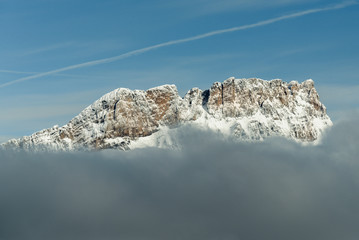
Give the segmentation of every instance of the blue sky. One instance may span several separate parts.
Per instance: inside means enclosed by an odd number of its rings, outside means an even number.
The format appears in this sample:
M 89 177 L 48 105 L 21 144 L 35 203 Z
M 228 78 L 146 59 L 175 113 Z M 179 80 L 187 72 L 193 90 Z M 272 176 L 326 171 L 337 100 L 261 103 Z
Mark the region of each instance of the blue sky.
M 357 111 L 359 104 L 359 5 L 353 4 L 344 8 L 314 13 L 240 31 L 230 32 L 192 41 L 164 47 L 113 62 L 69 70 L 0 87 L 0 141 L 29 134 L 44 128 L 65 124 L 84 108 L 102 95 L 116 88 L 125 87 L 136 89 L 144 89 L 163 84 L 176 84 L 182 96 L 191 87 L 209 88 L 212 83 L 233 76 L 238 78 L 257 77 L 268 80 L 278 78 L 288 81 L 294 80 L 303 81 L 309 78 L 314 80 L 322 100 L 327 107 L 329 115 L 336 121 L 346 114 Z M 307 0 L 223 0 L 219 1 L 191 0 L 174 1 L 166 0 L 100 0 L 0 0 L 0 85 L 33 75 L 95 60 L 113 57 L 135 50 L 173 40 L 186 38 L 213 31 L 251 24 L 308 10 L 331 7 L 348 2 L 342 1 Z

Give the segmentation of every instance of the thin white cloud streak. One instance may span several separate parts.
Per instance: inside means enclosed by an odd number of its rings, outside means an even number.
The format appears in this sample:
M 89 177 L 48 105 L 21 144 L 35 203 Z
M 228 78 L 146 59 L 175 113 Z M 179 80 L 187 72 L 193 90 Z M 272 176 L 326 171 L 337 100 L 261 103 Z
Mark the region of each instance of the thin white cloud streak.
M 2 69 L 1 68 L 0 73 L 11 74 L 23 75 L 27 74 L 25 75 L 34 74 L 39 74 L 42 72 L 34 72 L 20 71 L 8 70 Z M 53 74 L 57 76 L 75 77 L 83 77 L 90 78 L 91 76 L 76 75 L 72 74 Z
M 66 43 L 61 43 L 48 46 L 43 47 L 36 49 L 30 50 L 21 54 L 21 56 L 26 56 L 41 53 L 51 51 L 62 48 L 67 47 L 73 45 L 73 42 L 64 42 Z
M 186 17 L 205 15 L 224 12 L 232 11 L 244 11 L 250 9 L 255 9 L 259 8 L 262 9 L 288 5 L 301 4 L 308 2 L 317 2 L 321 0 L 269 0 L 228 0 L 214 1 L 192 0 L 183 0 L 165 4 L 169 7 L 173 9 L 183 8 L 187 12 Z
M 20 71 L 6 70 L 1 69 L 0 72 L 0 73 L 4 73 L 19 74 L 38 74 L 38 72 L 28 72 Z
M 271 24 L 288 19 L 290 19 L 316 13 L 321 12 L 340 9 L 350 6 L 358 4 L 358 1 L 349 1 L 337 5 L 321 8 L 311 9 L 295 13 L 258 22 L 257 23 L 240 26 L 219 30 L 213 31 L 206 33 L 190 37 L 166 42 L 143 48 L 135 50 L 116 56 L 87 62 L 73 65 L 58 69 L 21 78 L 5 83 L 1 84 L 0 87 L 1 88 L 25 81 L 42 77 L 58 73 L 75 69 L 113 62 L 147 52 L 153 50 L 164 47 L 197 40 L 217 35 L 249 29 L 267 25 Z

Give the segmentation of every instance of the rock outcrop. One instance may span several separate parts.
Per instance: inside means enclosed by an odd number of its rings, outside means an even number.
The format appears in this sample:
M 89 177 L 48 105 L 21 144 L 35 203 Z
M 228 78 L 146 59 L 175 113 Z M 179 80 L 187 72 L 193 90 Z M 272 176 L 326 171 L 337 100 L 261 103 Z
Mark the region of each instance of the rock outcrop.
M 272 136 L 281 136 L 304 142 L 310 142 L 317 141 L 324 130 L 333 124 L 326 113 L 326 108 L 320 101 L 312 80 L 306 80 L 300 84 L 295 81 L 288 83 L 278 79 L 267 81 L 255 78 L 247 79 L 236 79 L 232 77 L 221 83 L 216 81 L 209 90 L 203 91 L 197 88 L 190 89 L 183 98 L 179 96 L 176 86 L 172 85 L 166 85 L 150 89 L 146 91 L 121 88 L 115 90 L 105 95 L 84 110 L 67 124 L 61 127 L 56 126 L 19 139 L 13 139 L 2 145 L 6 148 L 19 148 L 29 150 L 64 150 L 117 148 L 125 150 L 140 146 L 141 140 L 151 138 L 152 146 L 158 145 L 156 141 L 164 127 L 173 128 L 186 124 L 191 124 L 220 131 L 227 134 L 232 134 L 243 140 L 260 140 Z

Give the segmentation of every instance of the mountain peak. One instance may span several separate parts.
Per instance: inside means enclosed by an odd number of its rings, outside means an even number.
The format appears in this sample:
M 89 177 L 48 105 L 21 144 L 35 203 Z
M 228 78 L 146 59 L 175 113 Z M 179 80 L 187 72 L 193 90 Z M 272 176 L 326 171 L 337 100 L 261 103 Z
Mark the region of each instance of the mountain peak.
M 317 142 L 324 129 L 333 124 L 326 113 L 326 107 L 320 102 L 313 80 L 309 79 L 301 83 L 294 81 L 287 83 L 279 79 L 268 81 L 256 78 L 240 79 L 231 77 L 222 82 L 215 82 L 207 91 L 196 88 L 189 90 L 184 97 L 179 97 L 176 85 L 163 85 L 145 90 L 132 90 L 125 88 L 119 88 L 103 96 L 85 109 L 65 126 L 46 129 L 29 136 L 18 139 L 12 139 L 1 146 L 9 148 L 20 148 L 30 150 L 63 150 L 116 148 L 123 149 L 130 149 L 141 146 L 158 146 L 158 139 L 166 133 L 162 129 L 166 127 L 175 128 L 184 124 L 188 124 L 211 129 L 236 136 L 242 140 L 261 140 L 267 137 L 280 136 L 303 142 Z

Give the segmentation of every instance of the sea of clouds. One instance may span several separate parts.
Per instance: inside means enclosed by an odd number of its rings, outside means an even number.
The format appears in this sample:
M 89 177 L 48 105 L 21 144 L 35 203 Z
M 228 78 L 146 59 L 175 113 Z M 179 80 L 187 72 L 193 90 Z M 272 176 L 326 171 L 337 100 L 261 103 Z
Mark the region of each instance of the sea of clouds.
M 125 152 L 113 151 L 66 153 L 33 153 L 0 151 L 0 239 L 62 239 L 71 240 L 112 239 L 135 240 L 140 239 L 153 240 L 170 239 L 273 240 L 283 239 L 298 240 L 351 240 L 359 237 L 359 136 L 358 117 L 335 124 L 323 139 L 322 144 L 315 146 L 306 146 L 283 139 L 271 139 L 257 143 L 240 143 L 211 132 L 185 127 L 175 136 L 182 145 L 182 150 L 155 149 L 151 148 Z

